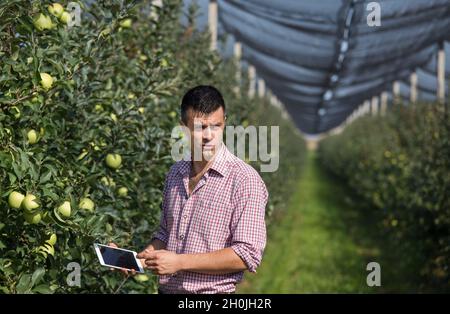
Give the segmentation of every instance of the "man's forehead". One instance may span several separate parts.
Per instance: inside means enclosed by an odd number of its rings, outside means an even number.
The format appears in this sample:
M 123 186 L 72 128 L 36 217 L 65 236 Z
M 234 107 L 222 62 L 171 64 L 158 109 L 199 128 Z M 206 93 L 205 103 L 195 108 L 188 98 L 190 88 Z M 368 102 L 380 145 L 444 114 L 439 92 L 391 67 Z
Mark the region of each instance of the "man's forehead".
M 224 117 L 223 110 L 217 110 L 209 114 L 205 114 L 200 112 L 195 112 L 192 110 L 190 110 L 190 115 L 192 119 L 193 117 L 193 122 L 197 124 L 202 123 L 200 124 L 205 124 L 218 123 L 222 122 Z

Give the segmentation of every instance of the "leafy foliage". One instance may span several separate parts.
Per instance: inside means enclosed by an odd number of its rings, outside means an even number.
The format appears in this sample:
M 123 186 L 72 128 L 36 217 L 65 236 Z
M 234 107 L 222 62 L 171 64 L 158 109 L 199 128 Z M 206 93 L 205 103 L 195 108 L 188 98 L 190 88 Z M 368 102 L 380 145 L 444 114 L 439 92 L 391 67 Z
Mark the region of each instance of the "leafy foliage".
M 388 230 L 392 238 L 398 241 L 399 245 L 420 248 L 426 259 L 421 272 L 428 284 L 449 288 L 450 268 L 450 157 L 450 120 L 442 104 L 416 104 L 407 107 L 403 106 L 394 107 L 385 117 L 364 117 L 356 121 L 341 134 L 325 139 L 320 147 L 320 154 L 324 165 L 346 181 L 370 206 L 378 209 L 382 218 L 382 226 Z
M 114 241 L 122 246 L 140 249 L 146 245 L 158 224 L 165 175 L 173 161 L 170 154 L 172 128 L 178 124 L 179 101 L 187 89 L 200 83 L 216 85 L 223 92 L 229 109 L 228 124 L 240 124 L 251 112 L 260 110 L 257 100 L 249 100 L 243 92 L 233 93 L 235 68 L 233 60 L 225 61 L 209 49 L 209 35 L 195 30 L 194 20 L 195 10 L 190 10 L 187 27 L 178 23 L 182 5 L 180 0 L 167 0 L 161 8 L 152 6 L 150 0 L 136 4 L 132 1 L 78 1 L 82 12 L 80 26 L 69 27 L 47 9 L 51 1 L 7 0 L 0 3 L 0 154 L 0 290 L 6 293 L 47 293 L 86 292 L 95 293 L 130 292 L 156 292 L 156 277 L 142 276 L 130 279 L 121 287 L 123 276 L 98 266 L 92 243 Z M 31 211 L 40 220 L 35 223 L 26 222 L 24 209 L 8 205 L 8 197 L 13 191 L 35 195 L 40 207 Z M 69 270 L 65 268 L 71 261 L 81 264 L 81 287 L 69 286 L 66 281 Z M 120 154 L 122 162 L 117 170 L 106 165 L 107 154 Z M 42 14 L 51 21 L 49 29 L 36 24 L 36 19 Z M 70 202 L 70 215 L 58 208 L 66 201 Z M 56 244 L 47 243 L 52 233 L 57 236 Z M 95 207 L 91 210 L 88 201 L 79 202 L 86 198 L 92 200 Z M 129 193 L 117 193 L 124 186 Z M 272 208 L 282 201 L 271 202 Z M 283 176 L 277 171 L 272 177 Z

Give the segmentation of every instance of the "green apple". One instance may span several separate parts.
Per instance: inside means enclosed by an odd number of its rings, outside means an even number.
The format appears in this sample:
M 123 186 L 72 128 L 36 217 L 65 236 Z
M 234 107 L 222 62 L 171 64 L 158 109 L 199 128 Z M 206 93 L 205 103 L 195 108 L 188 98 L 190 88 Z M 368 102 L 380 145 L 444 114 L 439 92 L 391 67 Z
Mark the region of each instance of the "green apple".
M 122 157 L 118 154 L 108 154 L 106 157 L 106 162 L 107 166 L 113 169 L 116 169 L 120 167 L 122 162 Z
M 130 28 L 132 24 L 132 20 L 129 18 L 123 20 L 119 23 L 121 27 L 126 28 Z
M 40 31 L 53 28 L 53 24 L 51 18 L 48 16 L 41 13 L 33 20 L 33 22 L 34 26 Z
M 53 233 L 47 241 L 46 239 L 46 243 L 51 244 L 49 245 L 54 246 L 56 244 L 57 240 L 57 235 Z
M 104 109 L 102 105 L 100 104 L 96 104 L 95 107 L 95 111 L 100 112 L 102 112 Z
M 21 205 L 23 200 L 25 197 L 24 195 L 18 192 L 14 191 L 9 194 L 8 201 L 9 206 L 13 208 L 20 208 Z
M 111 30 L 109 27 L 107 28 L 106 28 L 100 32 L 100 36 L 105 37 L 110 34 Z
M 16 119 L 20 118 L 21 114 L 21 113 L 20 109 L 16 106 L 13 106 L 9 109 L 12 111 L 10 112 L 14 114 L 13 115 Z
M 125 187 L 120 187 L 118 190 L 118 194 L 120 197 L 124 197 L 127 196 L 128 192 L 128 189 Z
M 27 223 L 28 222 L 30 224 L 38 224 L 41 220 L 42 217 L 40 212 L 24 212 L 24 217 Z
M 58 207 L 58 209 L 59 213 L 66 217 L 70 217 L 71 213 L 71 205 L 69 201 L 64 201 L 63 204 Z
M 39 95 L 35 95 L 31 100 L 32 103 L 41 103 L 43 101 L 43 97 Z
M 40 74 L 41 80 L 41 84 L 44 89 L 47 90 L 51 88 L 54 80 L 52 76 L 47 73 L 43 72 L 41 73 Z
M 67 24 L 68 24 L 70 20 L 71 21 L 72 18 L 69 12 L 65 11 L 61 14 L 60 20 L 62 23 Z
M 162 58 L 164 59 L 161 59 L 160 63 L 161 67 L 165 68 L 169 66 L 169 64 L 167 60 L 168 59 Z
M 95 205 L 93 201 L 89 198 L 83 198 L 80 200 L 79 207 L 80 209 L 89 210 L 87 211 L 93 212 L 95 207 Z
M 169 114 L 170 117 L 172 118 L 176 118 L 177 114 L 175 111 L 171 111 Z
M 39 207 L 39 203 L 37 201 L 37 197 L 32 194 L 27 194 L 24 198 L 21 205 L 27 212 L 31 212 Z
M 150 279 L 148 275 L 144 274 L 138 274 L 134 276 L 134 279 L 139 282 L 145 282 L 149 280 Z
M 58 3 L 54 3 L 48 6 L 48 11 L 53 15 L 59 18 L 60 18 L 62 14 L 64 11 L 64 9 L 62 5 Z
M 34 130 L 30 130 L 27 134 L 28 142 L 30 144 L 34 144 L 38 142 L 38 136 L 37 132 L 33 129 Z
M 108 178 L 104 176 L 104 177 L 101 178 L 100 181 L 102 183 L 106 186 L 109 186 L 109 182 Z

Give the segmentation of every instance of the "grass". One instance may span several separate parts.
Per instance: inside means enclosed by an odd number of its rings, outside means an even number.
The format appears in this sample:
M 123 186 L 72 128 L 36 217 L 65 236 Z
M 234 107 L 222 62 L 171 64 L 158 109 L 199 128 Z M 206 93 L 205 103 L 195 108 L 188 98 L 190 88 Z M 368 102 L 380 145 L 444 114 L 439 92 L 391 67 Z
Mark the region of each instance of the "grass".
M 268 242 L 262 263 L 255 274 L 246 273 L 244 281 L 238 286 L 238 293 L 374 293 L 397 292 L 415 292 L 417 286 L 416 257 L 412 252 L 404 252 L 395 248 L 372 222 L 374 218 L 354 204 L 349 206 L 349 192 L 343 184 L 322 170 L 314 153 L 308 153 L 305 169 L 298 183 L 297 192 L 292 197 L 286 212 L 273 221 L 268 231 Z M 378 262 L 381 266 L 381 287 L 367 287 L 366 278 L 369 273 L 366 269 L 367 264 L 372 261 Z

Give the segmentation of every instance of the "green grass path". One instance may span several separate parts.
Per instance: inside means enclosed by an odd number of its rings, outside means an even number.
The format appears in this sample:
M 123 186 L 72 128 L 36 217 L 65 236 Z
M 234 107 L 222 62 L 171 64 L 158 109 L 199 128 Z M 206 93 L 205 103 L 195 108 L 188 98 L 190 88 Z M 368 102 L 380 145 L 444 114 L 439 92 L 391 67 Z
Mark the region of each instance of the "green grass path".
M 297 192 L 293 194 L 286 212 L 273 222 L 268 231 L 268 242 L 262 263 L 255 274 L 246 273 L 244 281 L 238 286 L 238 293 L 362 293 L 375 292 L 410 291 L 411 284 L 404 278 L 405 274 L 393 268 L 395 256 L 389 256 L 392 248 L 388 248 L 370 222 L 361 217 L 361 211 L 348 205 L 345 199 L 348 192 L 343 185 L 322 170 L 314 153 L 308 153 L 306 164 L 302 175 L 298 183 Z M 371 261 L 378 261 L 382 269 L 382 287 L 368 287 L 366 283 L 367 272 L 366 265 Z

